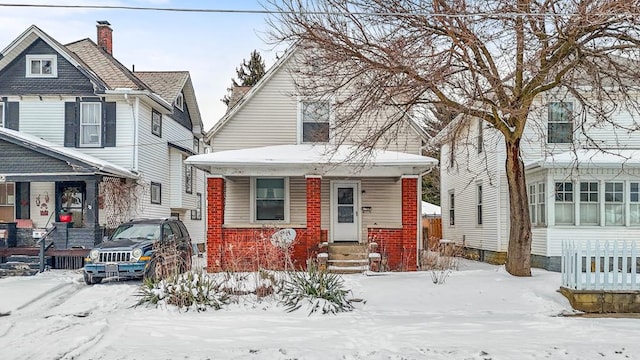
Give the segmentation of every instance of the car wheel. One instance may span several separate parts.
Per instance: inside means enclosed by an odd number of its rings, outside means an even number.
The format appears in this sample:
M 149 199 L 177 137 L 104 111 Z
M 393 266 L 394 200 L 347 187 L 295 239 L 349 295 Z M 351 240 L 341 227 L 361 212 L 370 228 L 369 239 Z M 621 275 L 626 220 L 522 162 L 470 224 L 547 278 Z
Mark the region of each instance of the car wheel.
M 158 258 L 153 257 L 149 262 L 146 267 L 143 275 L 143 279 L 148 279 L 154 281 L 155 281 L 159 280 L 161 273 L 162 275 L 161 263 L 158 259 Z
M 85 283 L 88 285 L 92 285 L 101 283 L 103 279 L 102 277 L 94 277 L 93 275 L 86 272 L 83 273 Z

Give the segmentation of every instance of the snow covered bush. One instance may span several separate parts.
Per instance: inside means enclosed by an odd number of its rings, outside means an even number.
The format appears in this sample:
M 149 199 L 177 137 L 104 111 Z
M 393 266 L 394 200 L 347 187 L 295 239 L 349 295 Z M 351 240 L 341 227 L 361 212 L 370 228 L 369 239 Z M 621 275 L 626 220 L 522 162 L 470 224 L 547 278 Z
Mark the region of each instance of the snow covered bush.
M 309 315 L 319 310 L 324 314 L 353 311 L 353 306 L 347 296 L 350 290 L 344 289 L 343 280 L 339 275 L 320 271 L 311 266 L 308 272 L 290 272 L 288 279 L 284 280 L 279 291 L 281 298 L 280 302 L 284 305 L 287 312 L 291 312 L 299 309 L 306 304 L 310 309 Z
M 204 273 L 185 272 L 159 281 L 154 281 L 150 279 L 146 279 L 140 289 L 138 295 L 140 298 L 136 306 L 144 304 L 167 305 L 173 305 L 185 310 L 191 310 L 204 311 L 210 308 L 217 310 L 221 309 L 225 305 L 229 303 L 229 297 L 228 293 L 224 291 L 221 283 Z

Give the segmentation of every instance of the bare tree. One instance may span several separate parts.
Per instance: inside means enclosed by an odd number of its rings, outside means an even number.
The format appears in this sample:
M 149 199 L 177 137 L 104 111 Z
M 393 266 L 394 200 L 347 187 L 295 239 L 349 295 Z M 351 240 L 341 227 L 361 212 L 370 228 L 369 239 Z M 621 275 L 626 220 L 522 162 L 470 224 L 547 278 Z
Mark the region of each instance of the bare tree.
M 384 111 L 387 119 L 377 125 L 360 144 L 365 147 L 384 137 L 383 134 L 417 108 L 433 105 L 461 114 L 461 121 L 481 118 L 502 134 L 506 148 L 506 171 L 509 189 L 510 213 L 510 230 L 506 270 L 513 275 L 530 277 L 531 227 L 529 218 L 524 167 L 520 150 L 520 142 L 535 99 L 546 93 L 568 93 L 577 99 L 584 110 L 600 121 L 611 122 L 611 99 L 620 106 L 639 109 L 631 80 L 640 78 L 639 47 L 640 0 L 281 0 L 273 0 L 266 6 L 275 12 L 270 20 L 274 39 L 295 43 L 306 49 L 306 65 L 300 69 L 310 80 L 299 84 L 300 90 L 314 95 L 328 94 L 350 88 L 352 94 L 336 105 L 342 107 L 339 124 L 345 128 L 371 114 Z

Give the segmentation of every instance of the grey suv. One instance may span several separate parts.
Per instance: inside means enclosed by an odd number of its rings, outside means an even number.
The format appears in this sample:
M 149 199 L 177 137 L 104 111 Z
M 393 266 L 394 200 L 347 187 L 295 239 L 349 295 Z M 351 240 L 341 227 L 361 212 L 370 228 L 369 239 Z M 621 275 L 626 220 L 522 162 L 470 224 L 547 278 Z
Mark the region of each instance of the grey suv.
M 189 271 L 191 267 L 192 246 L 189 234 L 185 226 L 178 218 L 161 218 L 159 219 L 136 219 L 119 225 L 109 238 L 91 250 L 86 258 L 83 270 L 85 282 L 89 285 L 99 283 L 106 278 L 150 278 L 155 279 L 164 277 L 168 273 Z

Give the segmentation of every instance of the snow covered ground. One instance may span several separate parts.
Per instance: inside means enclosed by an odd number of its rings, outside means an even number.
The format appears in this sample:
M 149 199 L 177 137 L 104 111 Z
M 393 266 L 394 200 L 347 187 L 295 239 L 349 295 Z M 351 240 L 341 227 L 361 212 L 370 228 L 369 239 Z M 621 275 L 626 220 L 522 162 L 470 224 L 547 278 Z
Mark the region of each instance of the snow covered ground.
M 561 274 L 534 269 L 532 278 L 516 278 L 507 274 L 502 267 L 467 262 L 459 271 L 452 273 L 444 285 L 433 285 L 429 272 L 344 275 L 345 285 L 353 290 L 353 297 L 363 299 L 353 312 L 334 315 L 308 315 L 305 311 L 287 313 L 275 303 L 245 303 L 232 305 L 223 310 L 202 312 L 180 312 L 173 308 L 134 307 L 139 281 L 112 282 L 91 286 L 84 285 L 79 271 L 52 271 L 30 277 L 0 279 L 0 313 L 11 313 L 0 318 L 0 359 L 314 359 L 493 359 L 640 359 L 640 320 L 625 318 L 591 318 L 558 316 L 572 312 L 567 300 L 557 292 Z

